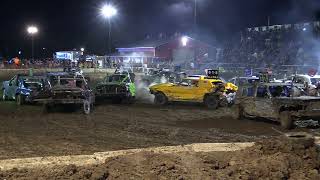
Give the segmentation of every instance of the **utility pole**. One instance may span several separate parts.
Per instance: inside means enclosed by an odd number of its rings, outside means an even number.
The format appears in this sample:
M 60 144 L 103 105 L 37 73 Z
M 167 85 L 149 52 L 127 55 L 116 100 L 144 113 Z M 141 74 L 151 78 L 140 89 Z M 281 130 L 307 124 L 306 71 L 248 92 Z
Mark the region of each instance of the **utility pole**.
M 194 0 L 194 33 L 197 34 L 197 0 Z

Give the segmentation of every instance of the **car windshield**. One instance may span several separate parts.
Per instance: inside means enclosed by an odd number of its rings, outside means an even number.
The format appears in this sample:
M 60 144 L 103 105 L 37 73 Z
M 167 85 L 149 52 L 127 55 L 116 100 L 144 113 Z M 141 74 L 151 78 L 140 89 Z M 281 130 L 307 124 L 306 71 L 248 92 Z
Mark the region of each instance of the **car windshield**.
M 182 86 L 198 86 L 198 84 L 199 80 L 193 79 L 182 79 L 179 84 Z
M 83 88 L 85 87 L 85 83 L 83 79 L 79 78 L 55 78 L 52 83 L 53 86 L 64 86 L 74 88 Z M 59 81 L 60 79 L 60 83 Z
M 319 83 L 320 82 L 320 78 L 310 78 L 311 82 L 311 84 L 315 85 Z
M 125 80 L 126 76 L 124 75 L 113 75 L 107 78 L 107 82 L 121 82 Z
M 23 80 L 23 86 L 26 88 L 38 88 L 42 86 L 43 86 L 44 80 L 40 78 L 28 77 L 24 77 L 22 78 Z
M 290 95 L 290 88 L 287 86 L 270 86 L 269 89 L 270 92 L 272 97 L 289 97 Z

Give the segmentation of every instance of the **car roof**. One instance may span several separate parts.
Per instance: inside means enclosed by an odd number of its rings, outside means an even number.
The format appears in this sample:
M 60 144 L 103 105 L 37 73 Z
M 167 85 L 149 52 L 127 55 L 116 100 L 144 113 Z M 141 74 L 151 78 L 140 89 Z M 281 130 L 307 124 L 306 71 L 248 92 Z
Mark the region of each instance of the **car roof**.
M 183 79 L 192 80 L 200 80 L 200 77 L 196 77 L 190 76 Z
M 292 86 L 292 84 L 290 83 L 286 83 L 280 82 L 282 83 L 278 82 L 270 82 L 268 83 L 259 83 L 258 82 L 257 87 L 260 86 L 270 86 L 268 87 L 273 86 Z M 251 87 L 256 85 L 253 84 L 250 84 L 246 85 L 243 86 L 247 87 Z
M 299 77 L 300 75 L 300 77 L 313 78 L 320 78 L 320 75 L 308 76 L 310 75 L 304 74 L 298 74 L 294 75 L 291 76 L 295 77 Z
M 34 76 L 26 75 L 19 75 L 19 77 L 28 78 L 38 79 L 39 78 L 46 78 L 46 76 L 42 75 L 32 75 Z
M 261 78 L 254 76 L 250 77 L 239 77 L 239 79 L 254 79 L 259 80 Z
M 70 73 L 66 72 L 48 72 L 47 75 L 50 76 L 57 76 L 70 75 Z

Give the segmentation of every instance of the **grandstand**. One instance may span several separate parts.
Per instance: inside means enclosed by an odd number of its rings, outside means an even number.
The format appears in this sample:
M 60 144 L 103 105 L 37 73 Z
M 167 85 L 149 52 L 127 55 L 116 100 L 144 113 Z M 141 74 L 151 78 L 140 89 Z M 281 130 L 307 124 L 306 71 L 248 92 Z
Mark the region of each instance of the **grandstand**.
M 276 71 L 284 71 L 288 70 L 297 71 L 304 71 L 310 67 L 318 69 L 320 60 L 320 44 L 318 41 L 320 33 L 320 22 L 310 22 L 312 23 L 278 25 L 258 27 L 248 28 L 242 32 L 235 38 L 224 45 L 221 55 L 217 62 L 222 66 L 233 64 L 237 67 L 242 63 L 242 67 L 255 68 L 264 68 L 268 67 L 272 68 Z

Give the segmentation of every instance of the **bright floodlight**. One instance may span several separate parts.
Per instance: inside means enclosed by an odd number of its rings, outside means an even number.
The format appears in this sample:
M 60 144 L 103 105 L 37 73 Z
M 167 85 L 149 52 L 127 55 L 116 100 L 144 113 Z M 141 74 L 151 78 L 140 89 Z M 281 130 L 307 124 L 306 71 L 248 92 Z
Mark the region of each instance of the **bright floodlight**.
M 188 37 L 184 36 L 181 38 L 181 41 L 183 46 L 187 46 L 188 41 Z
M 101 10 L 102 15 L 106 18 L 111 18 L 111 17 L 116 15 L 117 14 L 117 10 L 115 9 L 116 8 L 110 5 L 105 5 Z
M 303 30 L 304 31 L 308 30 L 304 27 Z
M 38 32 L 38 28 L 34 26 L 31 26 L 27 28 L 28 33 L 31 34 L 36 34 Z
M 82 53 L 83 52 L 86 50 L 83 48 L 80 49 Z

